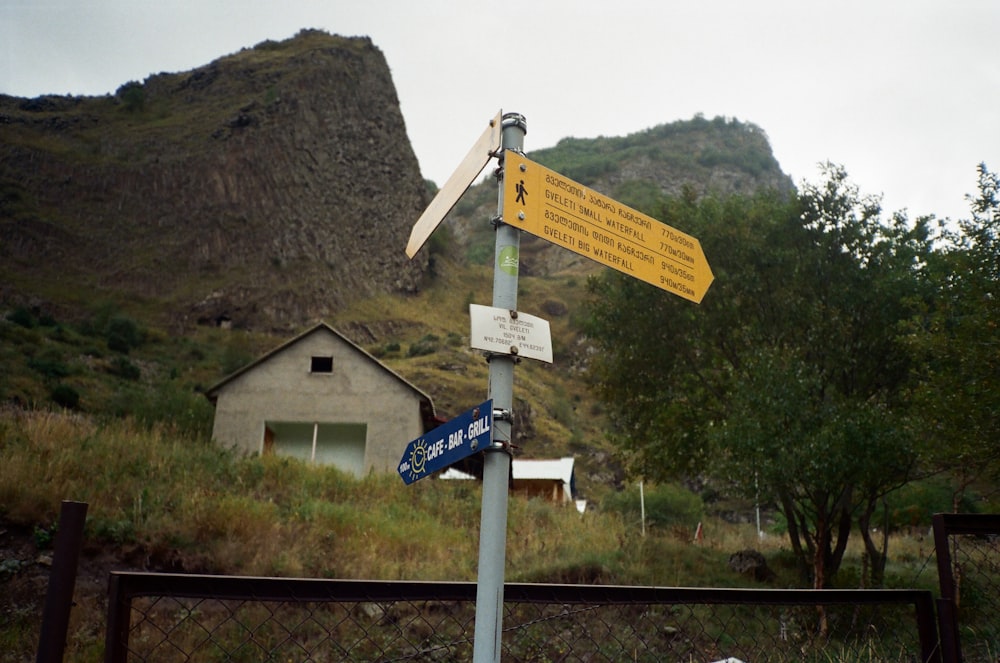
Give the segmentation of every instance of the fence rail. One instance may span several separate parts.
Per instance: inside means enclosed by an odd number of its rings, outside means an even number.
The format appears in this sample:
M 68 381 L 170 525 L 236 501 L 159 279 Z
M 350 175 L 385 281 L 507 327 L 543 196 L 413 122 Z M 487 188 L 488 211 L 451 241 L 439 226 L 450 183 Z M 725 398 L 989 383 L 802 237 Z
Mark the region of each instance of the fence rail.
M 503 661 L 659 661 L 663 660 L 826 661 L 940 661 L 932 593 L 918 590 L 784 590 L 506 584 L 504 600 Z M 107 662 L 144 661 L 237 660 L 244 661 L 471 661 L 476 584 L 472 583 L 398 582 L 234 577 L 115 572 L 111 575 L 106 656 Z

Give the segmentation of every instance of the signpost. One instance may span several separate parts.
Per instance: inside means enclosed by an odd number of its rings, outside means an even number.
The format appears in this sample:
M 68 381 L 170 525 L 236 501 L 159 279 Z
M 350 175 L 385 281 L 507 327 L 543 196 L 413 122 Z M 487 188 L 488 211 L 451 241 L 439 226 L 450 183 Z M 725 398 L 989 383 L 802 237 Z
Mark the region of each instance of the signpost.
M 398 472 L 405 483 L 410 484 L 471 455 L 487 447 L 492 440 L 493 419 L 492 400 L 488 400 L 480 405 L 431 430 L 428 434 L 410 442 L 402 455 L 398 468 Z
M 503 181 L 498 203 L 492 307 L 470 305 L 472 347 L 489 352 L 489 400 L 408 444 L 399 465 L 400 476 L 409 484 L 483 449 L 484 453 L 483 481 L 473 663 L 499 663 L 501 650 L 508 488 L 511 463 L 513 367 L 522 356 L 552 362 L 552 346 L 548 322 L 517 311 L 520 229 L 699 304 L 714 278 L 698 240 L 525 158 L 522 153 L 526 119 L 518 113 L 498 114 L 414 226 L 405 252 L 412 258 L 493 155 L 501 158 L 498 172 Z
M 620 203 L 515 153 L 507 153 L 503 194 L 505 222 L 617 270 L 699 304 L 714 277 L 697 239 Z

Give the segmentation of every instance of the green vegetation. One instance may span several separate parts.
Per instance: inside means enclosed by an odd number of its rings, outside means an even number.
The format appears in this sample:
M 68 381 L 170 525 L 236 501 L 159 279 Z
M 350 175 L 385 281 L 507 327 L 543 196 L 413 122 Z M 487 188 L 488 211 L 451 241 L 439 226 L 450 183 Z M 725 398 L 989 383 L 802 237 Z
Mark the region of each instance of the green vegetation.
M 225 374 L 225 369 L 241 366 L 251 355 L 232 338 L 224 345 L 221 337 L 207 332 L 190 338 L 169 338 L 157 332 L 143 330 L 134 319 L 109 306 L 101 306 L 91 315 L 76 323 L 65 323 L 44 312 L 34 312 L 21 308 L 12 310 L 0 324 L 0 391 L 5 402 L 32 409 L 65 408 L 103 417 L 131 416 L 148 428 L 159 424 L 206 439 L 211 429 L 212 408 L 201 392 Z
M 556 364 L 520 363 L 514 391 L 520 449 L 527 457 L 576 455 L 578 487 L 594 508 L 585 514 L 515 497 L 510 506 L 508 579 L 547 582 L 590 580 L 628 584 L 726 586 L 752 584 L 725 568 L 729 554 L 749 547 L 764 550 L 781 586 L 935 586 L 925 570 L 932 547 L 919 534 L 935 511 L 987 509 L 1000 481 L 1000 389 L 998 203 L 1000 181 L 983 166 L 971 217 L 932 235 L 930 219 L 885 218 L 876 201 L 860 195 L 840 168 L 829 167 L 821 184 L 795 192 L 776 164 L 761 128 L 732 119 L 695 117 L 619 138 L 567 139 L 530 157 L 700 238 L 717 280 L 699 307 L 580 259 L 563 270 L 543 241 L 524 237 L 518 307 L 550 319 Z M 355 478 L 282 458 L 243 458 L 209 443 L 212 409 L 203 394 L 209 386 L 287 339 L 289 335 L 198 327 L 170 318 L 215 290 L 254 288 L 254 308 L 307 285 L 310 265 L 333 263 L 264 248 L 264 268 L 239 260 L 224 266 L 218 256 L 187 271 L 163 264 L 164 245 L 156 230 L 123 248 L 118 241 L 134 200 L 104 200 L 131 176 L 153 180 L 178 165 L 177 154 L 194 154 L 263 118 L 285 123 L 291 92 L 278 70 L 318 48 L 354 56 L 371 45 L 304 30 L 294 41 L 263 42 L 226 60 L 243 74 L 220 77 L 220 61 L 185 74 L 154 74 L 86 107 L 98 121 L 74 121 L 72 97 L 31 100 L 38 117 L 63 127 L 57 134 L 28 131 L 28 123 L 10 122 L 3 139 L 13 155 L 38 154 L 58 165 L 64 157 L 87 172 L 119 169 L 121 182 L 87 189 L 71 214 L 57 194 L 71 179 L 37 188 L 18 174 L 0 181 L 0 213 L 31 230 L 24 241 L 117 247 L 129 262 L 115 265 L 97 253 L 74 272 L 47 273 L 51 259 L 33 262 L 15 250 L 0 270 L 12 296 L 0 324 L 0 528 L 28 532 L 36 548 L 51 546 L 59 501 L 74 498 L 90 503 L 87 544 L 128 563 L 194 571 L 329 577 L 472 580 L 478 539 L 479 488 L 473 483 L 422 482 L 406 488 L 395 476 Z M 469 303 L 489 303 L 496 189 L 474 186 L 430 240 L 428 277 L 408 296 L 376 296 L 328 309 L 329 321 L 431 396 L 444 418 L 464 410 L 486 392 L 487 363 L 467 345 Z M 0 650 L 31 652 L 37 639 L 35 616 L 21 610 L 2 615 Z M 167 301 L 108 286 L 142 273 L 157 279 L 169 269 L 182 280 Z M 96 599 L 72 637 L 79 660 L 95 659 L 103 616 Z M 248 216 L 236 210 L 212 216 L 214 243 L 246 231 Z M 18 578 L 33 563 L 0 558 L 0 582 Z M 764 506 L 766 538 L 742 524 L 758 501 Z M 116 206 L 124 225 L 89 221 Z M 376 175 L 370 187 L 345 189 L 342 202 L 379 189 Z M 645 522 L 641 520 L 636 482 L 644 478 Z M 345 69 L 331 85 L 348 85 L 357 73 Z M 702 545 L 691 543 L 699 522 L 706 532 Z M 169 209 L 156 227 L 172 226 Z
M 0 520 L 6 528 L 27 530 L 40 550 L 51 547 L 61 499 L 87 501 L 86 549 L 105 548 L 117 556 L 157 568 L 214 573 L 310 577 L 425 580 L 475 580 L 481 490 L 475 482 L 421 481 L 407 487 L 395 476 L 352 477 L 335 470 L 281 457 L 242 457 L 159 424 L 148 427 L 130 418 L 99 422 L 88 416 L 66 412 L 5 410 L 0 415 Z M 728 524 L 703 508 L 700 498 L 678 487 L 647 485 L 647 535 L 643 537 L 636 519 L 636 489 L 607 500 L 606 507 L 586 514 L 535 499 L 511 498 L 509 514 L 507 579 L 513 582 L 603 582 L 621 584 L 735 587 L 757 584 L 727 568 L 729 554 L 752 546 L 766 551 L 778 576 L 771 586 L 796 586 L 796 570 L 782 537 L 759 540 L 751 526 Z M 98 597 L 86 596 L 75 610 L 68 651 L 71 660 L 99 660 L 105 614 Z M 27 657 L 37 643 L 37 617 L 27 614 L 0 622 L 0 640 Z M 910 561 L 889 566 L 891 582 L 912 587 L 915 580 L 931 588 L 935 577 L 919 575 L 927 557 L 905 538 L 898 545 Z M 842 577 L 849 584 L 859 576 L 861 550 L 851 549 Z M 0 581 L 24 572 L 20 560 L 0 560 Z M 704 522 L 705 539 L 699 546 L 692 542 L 696 522 Z
M 915 354 L 916 364 L 912 406 L 920 415 L 924 443 L 932 466 L 955 477 L 954 509 L 958 509 L 968 490 L 984 481 L 996 487 L 1000 479 L 1000 349 L 1000 177 L 981 164 L 978 170 L 978 194 L 971 198 L 971 217 L 957 221 L 956 226 L 942 225 L 942 250 L 932 255 L 927 267 L 927 278 L 934 288 L 934 297 L 924 302 L 919 312 L 903 330 L 907 347 Z
M 1000 272 L 998 179 L 983 167 L 972 217 L 933 241 L 928 218 L 911 222 L 900 213 L 884 220 L 877 200 L 861 196 L 841 168 L 827 167 L 825 181 L 786 198 L 766 192 L 752 197 L 663 199 L 657 216 L 699 238 L 717 278 L 700 308 L 617 273 L 592 280 L 587 331 L 599 348 L 591 375 L 598 393 L 609 409 L 613 436 L 633 475 L 663 482 L 676 477 L 710 476 L 727 492 L 775 505 L 783 517 L 789 540 L 807 582 L 825 588 L 841 566 L 852 531 L 860 534 L 870 562 L 869 586 L 883 585 L 888 539 L 876 541 L 871 532 L 876 519 L 889 518 L 885 497 L 916 479 L 945 473 L 952 481 L 955 509 L 973 485 L 993 494 L 1000 483 L 998 376 L 1000 372 Z
M 125 111 L 131 113 L 137 113 L 143 111 L 145 104 L 145 91 L 141 83 L 135 81 L 131 81 L 119 87 L 115 95 L 121 100 L 122 106 Z
M 754 177 L 769 175 L 781 177 L 780 169 L 771 152 L 765 133 L 758 126 L 731 118 L 716 117 L 710 121 L 699 115 L 690 120 L 666 124 L 623 137 L 601 137 L 594 139 L 564 138 L 554 147 L 532 152 L 531 157 L 566 176 L 587 185 L 620 171 L 623 165 L 644 161 L 680 171 L 688 178 L 722 166 L 735 169 Z

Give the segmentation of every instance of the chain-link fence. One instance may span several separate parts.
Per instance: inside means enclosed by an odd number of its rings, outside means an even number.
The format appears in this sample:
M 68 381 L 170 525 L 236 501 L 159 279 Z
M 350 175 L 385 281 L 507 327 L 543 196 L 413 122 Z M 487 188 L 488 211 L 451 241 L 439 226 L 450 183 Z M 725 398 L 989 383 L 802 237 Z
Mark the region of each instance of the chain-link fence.
M 933 520 L 941 595 L 938 607 L 945 661 L 965 661 L 969 663 L 995 663 L 1000 660 L 1000 515 L 937 514 Z
M 933 601 L 930 592 L 914 590 L 760 590 L 509 584 L 505 586 L 503 661 L 734 661 L 936 661 L 938 656 Z M 348 581 L 116 573 L 111 576 L 107 661 L 470 661 L 471 657 L 476 584 Z

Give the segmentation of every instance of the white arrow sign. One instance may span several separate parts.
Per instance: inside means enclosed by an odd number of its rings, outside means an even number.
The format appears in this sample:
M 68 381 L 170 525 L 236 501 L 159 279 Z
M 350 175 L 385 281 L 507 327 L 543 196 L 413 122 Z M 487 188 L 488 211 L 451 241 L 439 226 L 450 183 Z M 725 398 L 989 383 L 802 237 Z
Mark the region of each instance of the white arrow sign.
M 414 225 L 406 249 L 407 256 L 412 259 L 415 255 L 483 169 L 490 159 L 499 150 L 501 141 L 501 111 L 498 112 L 487 128 Z

